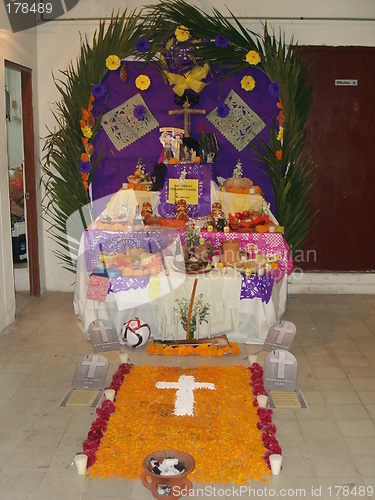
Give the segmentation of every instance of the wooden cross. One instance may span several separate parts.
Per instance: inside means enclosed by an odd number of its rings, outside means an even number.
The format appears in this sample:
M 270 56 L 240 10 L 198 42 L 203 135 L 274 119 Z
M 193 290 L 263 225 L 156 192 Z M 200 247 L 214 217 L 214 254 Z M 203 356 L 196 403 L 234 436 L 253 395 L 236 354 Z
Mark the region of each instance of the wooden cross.
M 176 115 L 183 114 L 184 116 L 184 136 L 186 137 L 190 137 L 191 125 L 191 115 L 194 114 L 199 114 L 203 115 L 206 114 L 206 111 L 202 109 L 191 109 L 188 101 L 187 99 L 183 105 L 183 109 L 179 110 L 169 110 L 169 115 Z

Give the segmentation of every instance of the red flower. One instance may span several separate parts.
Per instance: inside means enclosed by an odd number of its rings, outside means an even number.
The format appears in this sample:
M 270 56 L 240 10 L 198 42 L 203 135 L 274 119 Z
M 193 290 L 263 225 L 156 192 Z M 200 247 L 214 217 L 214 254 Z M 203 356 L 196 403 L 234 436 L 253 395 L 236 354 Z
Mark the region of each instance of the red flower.
M 200 125 L 199 123 L 199 130 L 202 132 L 204 132 L 205 128 L 205 126 L 202 122 Z
M 98 408 L 96 411 L 99 417 L 105 420 L 109 420 L 110 415 L 111 413 L 109 409 L 107 408 Z
M 105 409 L 106 409 L 112 414 L 115 410 L 115 406 L 113 402 L 109 400 L 104 400 L 102 404 L 102 408 Z

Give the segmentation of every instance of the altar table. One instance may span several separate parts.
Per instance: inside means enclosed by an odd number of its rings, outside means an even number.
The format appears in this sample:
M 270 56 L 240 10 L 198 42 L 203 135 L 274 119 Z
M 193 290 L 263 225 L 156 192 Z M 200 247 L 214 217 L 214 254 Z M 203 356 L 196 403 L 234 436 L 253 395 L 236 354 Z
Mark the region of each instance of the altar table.
M 74 300 L 75 311 L 83 322 L 86 337 L 89 324 L 96 319 L 111 319 L 119 334 L 124 322 L 134 316 L 139 316 L 149 324 L 154 338 L 161 338 L 166 317 L 166 339 L 173 339 L 175 334 L 175 319 L 173 309 L 175 297 L 190 296 L 194 277 L 175 272 L 171 268 L 168 276 L 161 272 L 157 278 L 148 276 L 112 278 L 110 288 L 105 302 L 91 300 L 86 298 L 89 274 L 98 264 L 99 247 L 105 252 L 121 252 L 127 247 L 142 247 L 151 252 L 167 248 L 174 238 L 184 236 L 173 231 L 140 232 L 136 233 L 97 231 L 85 231 L 81 241 L 77 270 Z M 241 249 L 246 249 L 248 244 L 257 245 L 261 253 L 277 254 L 280 258 L 278 270 L 259 278 L 254 275 L 250 277 L 242 276 L 236 271 L 232 270 L 225 276 L 218 276 L 215 271 L 199 276 L 197 294 L 204 286 L 214 292 L 210 299 L 204 297 L 204 302 L 211 302 L 214 295 L 211 323 L 212 334 L 226 333 L 230 341 L 252 344 L 262 344 L 271 325 L 279 320 L 285 309 L 287 294 L 287 275 L 291 272 L 292 264 L 287 244 L 280 233 L 251 234 L 237 233 L 210 233 L 202 232 L 203 237 L 216 245 L 221 243 L 225 239 L 239 239 Z M 184 338 L 185 334 L 179 324 L 178 329 L 178 338 Z M 201 326 L 202 335 L 207 335 L 207 327 L 205 323 Z

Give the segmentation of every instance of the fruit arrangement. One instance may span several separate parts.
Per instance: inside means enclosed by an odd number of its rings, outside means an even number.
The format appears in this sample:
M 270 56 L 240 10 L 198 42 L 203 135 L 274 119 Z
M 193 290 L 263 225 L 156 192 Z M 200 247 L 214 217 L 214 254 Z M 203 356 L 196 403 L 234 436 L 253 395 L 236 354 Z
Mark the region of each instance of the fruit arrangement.
M 152 186 L 152 180 L 150 176 L 145 171 L 145 166 L 140 158 L 138 160 L 134 174 L 135 175 L 129 175 L 127 178 L 130 185 L 133 189 L 140 189 L 151 190 Z
M 268 215 L 263 215 L 258 212 L 245 210 L 247 211 L 237 212 L 233 215 L 229 213 L 229 224 L 232 231 L 241 232 L 263 232 L 268 231 L 268 227 L 271 223 Z
M 103 255 L 103 257 L 106 267 L 117 268 L 121 269 L 123 276 L 132 276 L 155 275 L 159 274 L 163 268 L 162 255 L 158 253 L 156 254 L 146 252 L 144 248 L 131 248 L 127 247 L 125 252 L 113 253 L 107 253 Z

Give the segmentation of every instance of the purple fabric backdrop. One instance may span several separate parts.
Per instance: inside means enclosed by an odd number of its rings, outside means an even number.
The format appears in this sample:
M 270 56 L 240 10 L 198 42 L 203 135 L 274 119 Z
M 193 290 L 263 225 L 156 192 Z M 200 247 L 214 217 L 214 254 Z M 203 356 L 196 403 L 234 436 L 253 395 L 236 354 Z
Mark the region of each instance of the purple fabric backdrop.
M 99 130 L 93 143 L 97 152 L 102 147 L 107 153 L 98 166 L 94 176 L 92 185 L 95 216 L 103 210 L 108 199 L 100 201 L 100 199 L 116 192 L 134 171 L 138 158 L 142 158 L 148 173 L 152 172 L 153 166 L 157 163 L 163 147 L 159 141 L 160 133 L 158 127 L 121 151 L 116 149 L 103 129 Z M 172 126 L 183 128 L 183 116 L 168 115 L 168 111 L 182 108 L 174 103 L 175 94 L 172 87 L 165 83 L 159 71 L 151 65 L 142 68 L 141 63 L 127 61 L 128 80 L 124 83 L 119 76 L 119 70 L 108 72 L 102 82 L 108 90 L 108 98 L 103 112 L 108 112 L 139 92 L 159 124 L 160 127 Z M 262 118 L 266 125 L 258 137 L 267 141 L 268 130 L 278 113 L 277 99 L 269 94 L 268 88 L 270 81 L 266 75 L 255 67 L 250 66 L 246 69 L 221 81 L 209 75 L 204 81 L 209 82 L 199 95 L 200 100 L 195 109 L 205 109 L 207 114 L 217 107 L 218 103 L 225 100 L 229 92 L 233 90 Z M 219 150 L 214 163 L 214 174 L 225 178 L 230 176 L 238 159 L 242 161 L 244 175 L 249 177 L 264 190 L 266 200 L 271 202 L 271 210 L 273 202 L 271 187 L 267 177 L 259 169 L 250 145 L 240 152 L 202 115 L 191 117 L 191 137 L 200 140 L 199 124 L 204 124 L 206 133 L 215 132 L 218 142 Z M 146 91 L 137 90 L 135 80 L 140 73 L 150 77 L 151 85 Z M 240 80 L 245 75 L 251 75 L 255 79 L 256 85 L 253 91 L 247 92 L 241 88 Z M 97 116 L 103 109 L 104 99 L 97 99 L 94 104 L 94 115 Z

